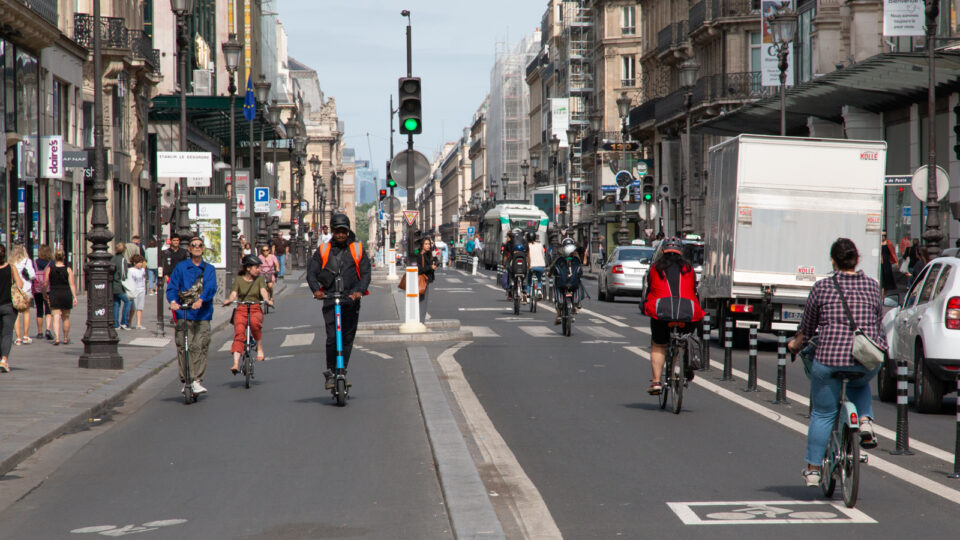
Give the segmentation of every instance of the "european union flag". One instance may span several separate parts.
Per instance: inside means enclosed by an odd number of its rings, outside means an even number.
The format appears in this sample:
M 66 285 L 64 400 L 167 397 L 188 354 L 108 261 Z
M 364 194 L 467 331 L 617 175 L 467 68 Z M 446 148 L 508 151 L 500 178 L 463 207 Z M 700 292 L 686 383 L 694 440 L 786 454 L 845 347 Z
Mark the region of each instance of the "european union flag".
M 251 122 L 256 118 L 256 104 L 252 79 L 252 72 L 248 77 L 248 79 L 244 101 L 243 109 L 244 117 Z

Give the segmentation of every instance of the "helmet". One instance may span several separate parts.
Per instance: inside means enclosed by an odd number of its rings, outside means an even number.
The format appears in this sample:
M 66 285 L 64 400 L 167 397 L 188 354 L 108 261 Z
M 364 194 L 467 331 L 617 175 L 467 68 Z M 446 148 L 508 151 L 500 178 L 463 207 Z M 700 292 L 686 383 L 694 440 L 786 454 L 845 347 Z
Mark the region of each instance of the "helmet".
M 561 249 L 561 253 L 565 256 L 571 256 L 576 250 L 576 245 L 575 241 L 571 238 L 565 238 L 562 242 Z
M 348 216 L 342 213 L 338 213 L 331 216 L 330 228 L 334 230 L 338 228 L 345 228 L 350 229 L 350 221 Z
M 682 245 L 680 239 L 676 237 L 668 237 L 662 241 L 662 249 L 663 253 L 671 253 L 682 254 Z
M 260 259 L 256 255 L 248 254 L 243 257 L 242 262 L 242 266 L 246 267 L 249 266 L 260 266 L 262 263 Z
M 514 228 L 512 231 L 514 238 L 521 239 L 523 238 L 523 231 L 519 228 Z
M 536 238 L 536 234 L 531 231 L 527 231 L 525 236 L 527 241 L 530 242 L 534 242 Z

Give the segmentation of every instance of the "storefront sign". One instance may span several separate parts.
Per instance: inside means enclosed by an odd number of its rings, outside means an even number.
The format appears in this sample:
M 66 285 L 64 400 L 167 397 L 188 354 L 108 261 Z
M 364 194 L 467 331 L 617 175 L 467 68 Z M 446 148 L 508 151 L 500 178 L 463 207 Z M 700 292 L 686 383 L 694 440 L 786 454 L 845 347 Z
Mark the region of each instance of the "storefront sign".
M 225 182 L 233 184 L 235 190 L 237 203 L 237 217 L 244 218 L 250 217 L 250 213 L 249 208 L 250 200 L 249 171 L 243 170 L 236 170 L 237 181 L 233 183 L 233 178 L 228 170 L 225 175 Z
M 229 230 L 226 221 L 226 203 L 201 203 L 197 205 L 191 203 L 188 207 L 188 213 L 191 224 L 196 220 L 196 225 L 204 242 L 204 260 L 210 263 L 216 268 L 225 268 L 228 249 Z
M 569 126 L 569 120 L 570 116 L 569 109 L 569 98 L 551 98 L 550 102 L 552 121 L 552 132 L 551 137 L 555 136 L 560 140 L 559 147 L 569 147 L 567 139 L 566 131 Z
M 773 41 L 772 30 L 769 19 L 779 10 L 794 10 L 794 0 L 762 0 L 761 11 L 762 40 L 761 49 L 761 86 L 771 86 L 775 87 L 780 85 L 779 79 L 780 75 L 779 62 L 776 46 Z M 794 61 L 791 43 L 788 47 L 786 78 L 786 86 L 792 86 Z
M 28 136 L 18 143 L 18 177 L 21 179 L 33 179 L 37 177 L 38 173 L 38 158 L 37 141 L 35 137 Z
M 212 177 L 212 154 L 208 152 L 157 152 L 157 178 L 205 177 Z
M 63 179 L 63 143 L 62 136 L 58 135 L 40 137 L 40 162 L 42 166 L 40 173 L 40 177 L 51 179 Z
M 88 151 L 64 151 L 62 154 L 62 166 L 65 168 L 85 168 L 89 166 Z
M 925 36 L 925 6 L 923 0 L 884 0 L 883 15 L 883 36 Z

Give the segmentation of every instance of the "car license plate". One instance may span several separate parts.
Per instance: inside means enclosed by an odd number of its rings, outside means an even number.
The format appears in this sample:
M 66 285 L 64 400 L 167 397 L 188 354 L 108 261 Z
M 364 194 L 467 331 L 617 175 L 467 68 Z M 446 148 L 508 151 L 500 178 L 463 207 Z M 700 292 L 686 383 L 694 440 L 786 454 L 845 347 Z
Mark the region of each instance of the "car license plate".
M 781 321 L 800 322 L 803 312 L 803 308 L 793 307 L 789 307 L 783 306 L 781 312 Z

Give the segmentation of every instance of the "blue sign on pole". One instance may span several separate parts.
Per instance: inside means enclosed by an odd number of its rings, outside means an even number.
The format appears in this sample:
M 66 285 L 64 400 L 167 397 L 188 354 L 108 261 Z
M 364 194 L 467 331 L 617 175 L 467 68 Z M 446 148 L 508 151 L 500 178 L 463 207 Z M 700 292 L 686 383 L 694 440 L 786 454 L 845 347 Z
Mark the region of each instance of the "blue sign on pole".
M 255 196 L 255 202 L 268 202 L 269 198 L 269 188 L 265 187 L 257 187 L 254 192 Z
M 475 228 L 473 227 L 468 227 L 467 230 L 467 234 L 472 236 L 473 235 L 475 234 Z
M 25 203 L 25 188 L 18 188 L 18 203 Z

